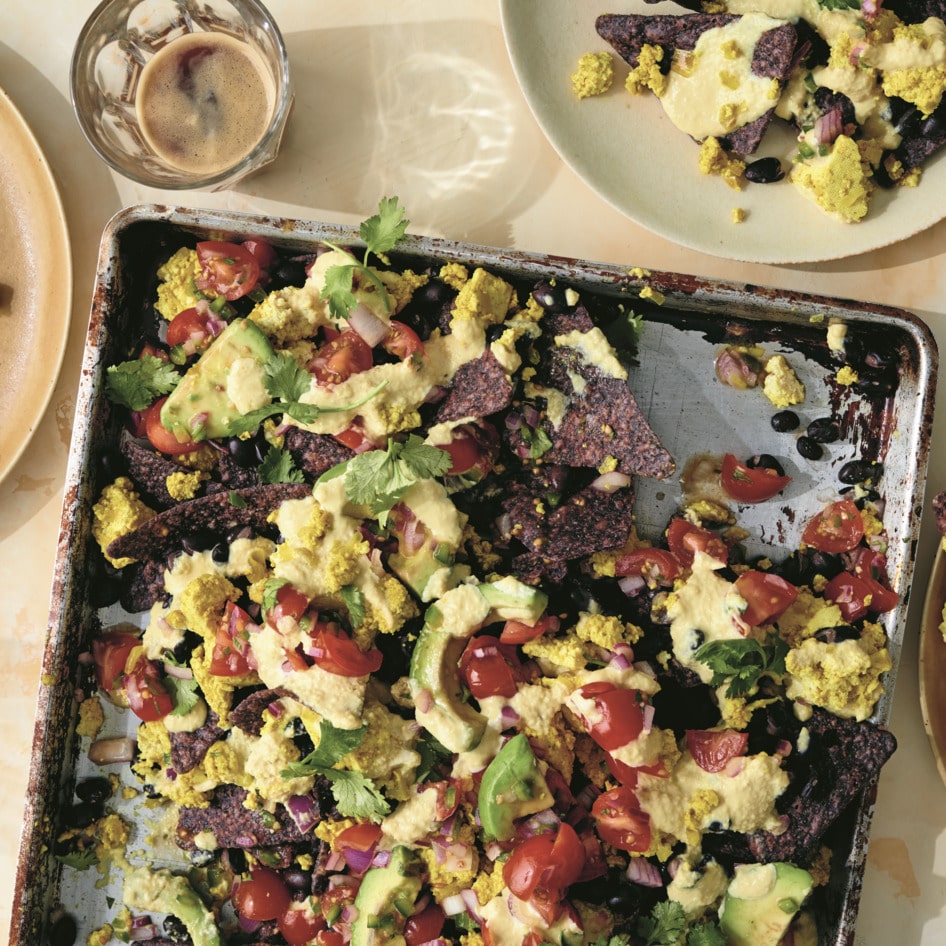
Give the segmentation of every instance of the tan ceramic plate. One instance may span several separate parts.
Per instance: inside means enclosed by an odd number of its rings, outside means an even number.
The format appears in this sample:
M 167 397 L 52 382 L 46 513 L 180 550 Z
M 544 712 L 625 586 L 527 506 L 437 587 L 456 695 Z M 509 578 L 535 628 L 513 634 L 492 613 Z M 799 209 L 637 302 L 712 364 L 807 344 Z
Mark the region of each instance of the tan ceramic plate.
M 66 342 L 72 298 L 72 270 L 68 232 L 59 193 L 48 164 L 32 132 L 5 92 L 0 88 L 0 245 L 0 394 L 0 481 L 6 476 L 24 450 L 49 403 L 60 368 Z
M 943 609 L 946 602 L 946 552 L 940 544 L 937 550 L 928 585 L 925 599 L 920 636 L 919 665 L 919 689 L 922 715 L 938 770 L 942 779 L 946 784 L 946 672 L 946 644 L 939 626 L 943 621 Z

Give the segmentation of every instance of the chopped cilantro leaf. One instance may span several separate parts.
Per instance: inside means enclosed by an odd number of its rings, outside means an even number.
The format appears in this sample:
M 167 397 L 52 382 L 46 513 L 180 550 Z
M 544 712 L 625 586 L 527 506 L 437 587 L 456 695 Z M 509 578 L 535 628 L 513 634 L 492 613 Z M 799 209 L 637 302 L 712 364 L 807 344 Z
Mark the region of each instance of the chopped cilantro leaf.
M 168 675 L 161 680 L 175 703 L 171 716 L 184 716 L 195 708 L 199 702 L 198 687 L 196 680 L 192 679 L 184 679 Z
M 711 641 L 701 646 L 694 655 L 695 659 L 707 665 L 714 672 L 710 685 L 717 688 L 728 681 L 727 696 L 734 698 L 746 695 L 756 687 L 763 674 L 780 675 L 785 673 L 785 659 L 788 649 L 787 644 L 778 637 L 774 636 L 765 646 L 753 639 L 723 640 Z
M 393 309 L 384 285 L 367 263 L 372 252 L 381 259 L 404 237 L 409 221 L 404 218 L 404 211 L 396 198 L 381 198 L 378 213 L 362 222 L 360 229 L 360 235 L 365 244 L 365 255 L 361 261 L 350 252 L 328 241 L 323 241 L 330 247 L 348 258 L 348 262 L 334 265 L 327 269 L 321 295 L 327 300 L 330 316 L 337 321 L 345 320 L 357 303 L 353 290 L 355 275 L 367 279 L 374 284 L 389 313 Z
M 359 454 L 345 462 L 346 490 L 352 502 L 369 506 L 373 515 L 383 520 L 385 515 L 418 480 L 445 475 L 450 468 L 451 460 L 447 452 L 424 442 L 413 433 L 403 444 L 389 438 L 387 450 L 374 450 Z
M 825 9 L 830 11 L 845 10 L 860 10 L 862 5 L 862 0 L 817 0 L 818 5 Z
M 706 921 L 695 925 L 689 930 L 686 941 L 688 946 L 726 946 L 726 939 L 724 935 L 717 924 L 711 921 Z
M 659 902 L 655 904 L 649 916 L 642 917 L 638 922 L 637 929 L 638 934 L 644 939 L 644 946 L 677 946 L 687 928 L 686 916 L 682 906 L 676 901 L 669 900 Z
M 346 817 L 367 818 L 377 822 L 390 811 L 390 806 L 370 779 L 356 771 L 336 769 L 334 765 L 347 754 L 359 746 L 367 730 L 367 724 L 356 730 L 338 729 L 323 719 L 320 723 L 320 735 L 319 742 L 315 749 L 301 760 L 290 765 L 280 773 L 285 778 L 319 775 L 330 782 L 339 812 Z
M 62 863 L 77 870 L 83 871 L 97 863 L 94 846 L 83 849 L 79 849 L 62 854 L 56 855 L 58 860 Z
M 353 628 L 359 627 L 365 621 L 365 603 L 364 596 L 360 588 L 355 585 L 345 585 L 340 590 L 340 594 L 349 614 L 349 618 Z
M 232 420 L 227 431 L 229 436 L 237 436 L 244 433 L 254 433 L 263 421 L 275 415 L 285 414 L 302 424 L 310 424 L 323 413 L 340 413 L 359 407 L 375 396 L 388 383 L 384 380 L 361 398 L 350 404 L 330 407 L 304 403 L 299 399 L 311 388 L 312 376 L 299 365 L 292 356 L 284 351 L 274 355 L 265 365 L 265 382 L 267 391 L 275 400 L 271 403 Z
M 304 475 L 295 465 L 290 453 L 275 446 L 271 445 L 258 469 L 258 474 L 262 482 L 267 484 L 290 483 L 299 483 L 304 482 Z
M 415 782 L 420 783 L 425 782 L 438 766 L 450 764 L 453 758 L 452 753 L 448 750 L 434 737 L 422 729 L 414 748 L 420 756 L 421 761 L 415 772 Z
M 107 367 L 105 392 L 110 401 L 134 411 L 142 411 L 148 408 L 157 398 L 170 393 L 177 386 L 181 376 L 174 366 L 154 356 L 147 356 Z

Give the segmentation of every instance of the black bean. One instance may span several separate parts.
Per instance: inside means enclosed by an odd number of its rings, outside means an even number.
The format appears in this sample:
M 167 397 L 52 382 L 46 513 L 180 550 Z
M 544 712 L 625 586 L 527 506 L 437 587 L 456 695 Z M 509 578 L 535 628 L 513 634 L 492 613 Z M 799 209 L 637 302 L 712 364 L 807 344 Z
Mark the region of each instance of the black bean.
M 800 424 L 799 416 L 794 412 L 790 410 L 782 410 L 773 415 L 771 419 L 771 425 L 773 429 L 779 432 L 788 432 L 796 430 Z
M 775 471 L 778 476 L 785 476 L 784 469 L 776 458 L 767 454 L 761 454 L 750 457 L 747 461 L 746 465 L 751 469 L 756 469 L 760 468 Z
M 100 817 L 104 814 L 101 805 L 85 802 L 81 802 L 72 806 L 65 812 L 64 819 L 65 826 L 82 829 L 88 827 Z
M 880 374 L 879 375 L 862 377 L 850 387 L 853 392 L 863 396 L 874 397 L 886 397 L 894 392 L 896 385 L 896 378 Z
M 84 802 L 91 804 L 100 804 L 110 797 L 112 789 L 109 780 L 103 777 L 90 777 L 81 781 L 76 785 L 75 792 L 78 797 Z
M 853 460 L 844 464 L 839 471 L 838 478 L 842 483 L 850 485 L 859 484 L 876 484 L 880 479 L 883 473 L 883 465 L 877 461 L 859 460 Z
M 840 431 L 836 420 L 829 417 L 816 419 L 810 422 L 806 429 L 806 434 L 809 439 L 822 444 L 832 443 L 838 440 L 840 436 Z
M 754 183 L 772 183 L 781 180 L 785 173 L 780 161 L 775 157 L 764 157 L 747 164 L 745 172 L 746 179 Z
M 263 438 L 255 437 L 246 439 L 235 437 L 227 441 L 227 450 L 234 463 L 238 466 L 245 469 L 254 468 L 261 463 L 268 447 Z
M 926 119 L 922 124 L 920 130 L 921 137 L 926 138 L 938 138 L 946 134 L 946 121 L 941 111 L 937 110 Z
M 809 460 L 818 460 L 822 458 L 824 451 L 820 444 L 808 436 L 800 436 L 796 442 L 796 447 L 800 455 Z
M 311 887 L 311 873 L 303 870 L 294 868 L 286 871 L 282 876 L 287 885 L 291 888 L 301 890 L 309 890 Z
M 176 916 L 169 914 L 164 920 L 162 926 L 166 938 L 175 943 L 190 943 L 190 934 L 185 924 Z
M 565 291 L 562 287 L 546 282 L 541 282 L 535 286 L 532 292 L 533 299 L 546 310 L 554 312 L 562 312 L 569 308 Z
M 48 936 L 49 946 L 73 946 L 76 940 L 78 933 L 77 923 L 73 917 L 64 913 L 55 920 L 50 928 Z

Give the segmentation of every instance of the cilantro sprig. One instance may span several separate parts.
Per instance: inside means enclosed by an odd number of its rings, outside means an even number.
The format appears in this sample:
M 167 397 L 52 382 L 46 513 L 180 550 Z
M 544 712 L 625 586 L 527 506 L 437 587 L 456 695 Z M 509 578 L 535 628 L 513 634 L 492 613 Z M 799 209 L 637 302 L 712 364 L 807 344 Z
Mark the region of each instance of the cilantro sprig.
M 157 398 L 170 393 L 179 383 L 181 376 L 173 365 L 157 357 L 149 355 L 107 367 L 104 392 L 110 401 L 134 411 L 142 411 L 148 408 Z
M 446 451 L 424 442 L 419 436 L 412 434 L 402 443 L 389 438 L 386 450 L 374 450 L 359 454 L 324 473 L 319 482 L 344 475 L 346 492 L 353 503 L 368 506 L 381 525 L 385 525 L 388 512 L 418 480 L 443 476 L 448 472 L 452 461 Z
M 357 400 L 347 405 L 326 407 L 314 404 L 303 403 L 300 399 L 310 389 L 312 376 L 298 365 L 295 359 L 288 352 L 280 352 L 273 355 L 264 366 L 264 382 L 267 392 L 274 398 L 273 402 L 234 419 L 229 426 L 228 435 L 253 434 L 263 421 L 273 416 L 286 414 L 301 424 L 312 424 L 320 414 L 345 412 L 359 407 L 377 395 L 385 386 L 387 382 L 383 381 Z
M 709 685 L 716 687 L 721 686 L 728 681 L 727 696 L 734 698 L 747 695 L 757 686 L 762 676 L 766 674 L 777 676 L 786 674 L 785 657 L 789 649 L 787 644 L 778 636 L 774 636 L 764 644 L 750 638 L 711 641 L 702 645 L 694 654 L 695 659 L 707 665 L 714 673 Z
M 356 277 L 369 280 L 375 287 L 384 303 L 386 311 L 390 313 L 393 306 L 383 283 L 369 266 L 368 261 L 372 253 L 382 259 L 404 236 L 410 221 L 404 218 L 404 209 L 398 204 L 398 198 L 381 198 L 378 213 L 362 222 L 359 229 L 361 238 L 365 245 L 364 256 L 360 260 L 350 251 L 328 240 L 322 241 L 330 248 L 344 255 L 349 262 L 332 265 L 325 272 L 325 282 L 320 295 L 327 300 L 330 316 L 337 321 L 347 320 L 349 312 L 357 306 L 354 287 Z
M 297 762 L 292 763 L 279 773 L 284 778 L 304 777 L 318 775 L 329 780 L 338 810 L 343 817 L 364 818 L 377 822 L 390 812 L 390 805 L 371 780 L 358 771 L 334 768 L 335 764 L 360 745 L 368 729 L 367 724 L 356 730 L 346 730 L 335 727 L 323 719 L 320 723 L 319 743 L 313 751 Z

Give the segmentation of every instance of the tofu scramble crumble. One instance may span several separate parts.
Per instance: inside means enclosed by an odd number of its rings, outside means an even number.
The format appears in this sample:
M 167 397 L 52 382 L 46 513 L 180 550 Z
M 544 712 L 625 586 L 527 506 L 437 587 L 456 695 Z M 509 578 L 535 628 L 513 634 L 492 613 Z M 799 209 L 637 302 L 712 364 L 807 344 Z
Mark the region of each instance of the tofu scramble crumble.
M 631 67 L 623 81 L 630 94 L 656 94 L 673 124 L 701 145 L 697 162 L 701 173 L 721 176 L 734 189 L 786 179 L 829 215 L 848 224 L 866 218 L 876 189 L 918 185 L 924 163 L 946 143 L 942 98 L 946 83 L 946 10 L 940 2 L 853 0 L 679 0 L 689 12 L 677 15 L 606 14 L 597 18 L 597 31 Z M 609 90 L 613 69 L 608 52 L 583 55 L 571 80 L 579 99 Z M 773 141 L 766 133 L 772 122 L 790 127 L 798 137 L 789 152 L 774 144 L 756 159 L 756 149 Z M 784 41 L 777 45 L 771 38 L 781 31 Z
M 733 524 L 684 508 L 653 544 L 635 534 L 632 509 L 634 477 L 671 475 L 675 467 L 628 394 L 619 409 L 636 423 L 623 429 L 608 404 L 628 387 L 615 329 L 630 313 L 548 282 L 523 288 L 485 270 L 438 263 L 411 272 L 336 246 L 302 261 L 252 241 L 179 248 L 158 268 L 158 332 L 107 377 L 112 399 L 129 412 L 119 468 L 93 509 L 93 530 L 123 609 L 142 621 L 101 628 L 90 651 L 98 693 L 82 703 L 81 733 L 102 766 L 128 763 L 130 780 L 98 775 L 76 786 L 98 817 L 62 830 L 56 853 L 69 866 L 122 874 L 122 900 L 93 941 L 298 944 L 757 943 L 817 941 L 818 899 L 832 866 L 822 832 L 855 798 L 893 750 L 892 737 L 869 721 L 890 662 L 879 614 L 897 603 L 886 582 L 872 468 L 853 497 L 837 498 L 805 529 L 805 546 L 779 563 L 744 560 Z M 734 502 L 766 502 L 785 486 L 785 476 L 726 456 L 720 482 Z M 110 798 L 136 786 L 152 831 L 144 840 L 111 809 Z M 106 720 L 130 711 L 136 719 L 135 750 L 114 743 Z M 374 237 L 393 208 L 383 203 Z

